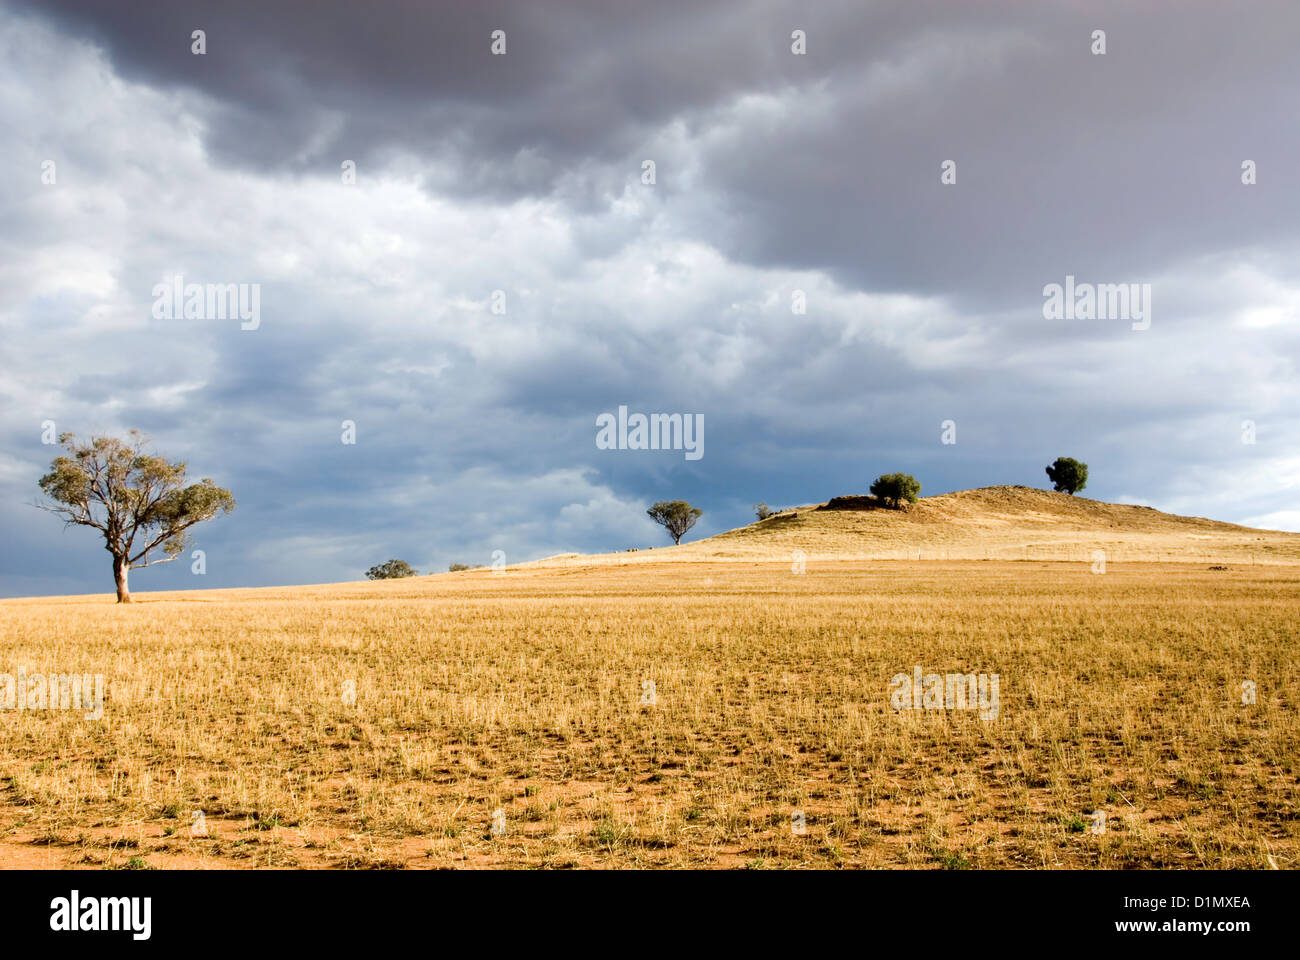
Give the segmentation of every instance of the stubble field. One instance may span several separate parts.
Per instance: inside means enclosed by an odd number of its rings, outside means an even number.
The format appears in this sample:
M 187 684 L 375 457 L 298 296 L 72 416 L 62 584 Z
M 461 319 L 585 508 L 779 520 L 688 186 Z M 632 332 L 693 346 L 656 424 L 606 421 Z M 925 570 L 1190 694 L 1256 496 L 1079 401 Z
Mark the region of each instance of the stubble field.
M 108 692 L 100 720 L 76 710 L 0 710 L 0 865 L 36 867 L 821 867 L 1151 867 L 1294 868 L 1300 853 L 1299 567 L 1113 563 L 1099 576 L 1085 562 L 813 562 L 798 576 L 787 562 L 694 562 L 485 570 L 400 581 L 275 589 L 142 595 L 120 608 L 103 596 L 0 601 L 0 672 L 103 674 Z M 959 709 L 897 711 L 890 701 L 890 677 L 921 670 L 999 675 L 997 718 Z

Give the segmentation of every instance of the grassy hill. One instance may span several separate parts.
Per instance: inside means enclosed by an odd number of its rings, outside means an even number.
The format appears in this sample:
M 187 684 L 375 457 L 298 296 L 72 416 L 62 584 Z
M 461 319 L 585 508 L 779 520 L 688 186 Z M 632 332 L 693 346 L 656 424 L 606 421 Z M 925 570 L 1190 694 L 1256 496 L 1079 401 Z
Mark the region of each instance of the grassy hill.
M 1300 534 L 1261 530 L 1205 519 L 1166 514 L 1149 507 L 1108 503 L 1050 491 L 1019 486 L 994 486 L 922 498 L 904 512 L 883 508 L 871 497 L 838 497 L 828 502 L 783 511 L 765 520 L 688 544 L 598 556 L 567 555 L 538 562 L 546 565 L 736 560 L 789 562 L 798 550 L 809 560 L 1050 560 L 1091 561 L 1094 550 L 1105 551 L 1107 562 L 1144 561 L 1251 563 L 1300 563 Z

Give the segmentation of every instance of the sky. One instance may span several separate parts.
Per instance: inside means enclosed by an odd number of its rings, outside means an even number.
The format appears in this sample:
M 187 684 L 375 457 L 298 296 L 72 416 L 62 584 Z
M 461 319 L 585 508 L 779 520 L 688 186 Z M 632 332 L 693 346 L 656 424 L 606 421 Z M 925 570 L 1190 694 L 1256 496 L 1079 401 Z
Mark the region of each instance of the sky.
M 928 495 L 1001 483 L 1048 487 L 1044 465 L 1068 455 L 1090 464 L 1086 496 L 1275 529 L 1300 530 L 1300 136 L 1294 2 L 1188 2 L 1174 15 L 1132 2 L 659 2 L 305 3 L 0 1 L 0 596 L 110 592 L 112 567 L 98 534 L 35 508 L 56 432 L 151 435 L 157 450 L 233 491 L 238 509 L 192 531 L 207 571 L 184 558 L 133 574 L 133 591 L 348 581 L 394 556 L 427 573 L 477 563 L 670 544 L 644 511 L 658 499 L 686 499 L 704 511 L 689 540 L 751 522 L 755 501 L 786 507 L 863 491 L 882 472 L 912 472 Z M 703 418 L 701 455 L 599 446 L 597 418 L 619 410 Z M 185 284 L 237 285 L 260 298 L 256 322 L 209 309 L 160 317 L 159 300 L 179 275 Z M 1066 280 L 1149 292 L 1145 319 L 1111 309 L 1049 316 L 1046 289 Z

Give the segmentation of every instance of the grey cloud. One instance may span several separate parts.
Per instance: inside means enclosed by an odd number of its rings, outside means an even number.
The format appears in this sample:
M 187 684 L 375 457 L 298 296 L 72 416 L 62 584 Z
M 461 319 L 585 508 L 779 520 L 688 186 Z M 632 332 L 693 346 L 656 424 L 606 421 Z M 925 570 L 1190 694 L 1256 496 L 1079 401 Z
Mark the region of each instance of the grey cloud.
M 672 121 L 685 124 L 688 155 L 660 156 L 662 192 L 698 189 L 717 195 L 713 212 L 697 231 L 734 257 L 765 266 L 826 269 L 849 287 L 949 293 L 980 304 L 1033 301 L 1042 285 L 1069 271 L 1106 278 L 1147 277 L 1181 258 L 1258 241 L 1295 245 L 1300 200 L 1294 162 L 1300 138 L 1286 119 L 1295 91 L 1291 41 L 1300 11 L 1282 1 L 1238 9 L 1207 2 L 1184 6 L 1176 17 L 1113 3 L 1037 8 L 1031 21 L 1019 5 L 829 4 L 810 10 L 796 4 L 742 3 L 640 5 L 496 3 L 451 9 L 412 5 L 375 10 L 351 3 L 94 4 L 60 0 L 39 9 L 104 44 L 118 71 L 152 84 L 198 91 L 208 98 L 206 148 L 223 162 L 280 171 L 333 171 L 341 157 L 382 165 L 397 155 L 418 155 L 432 188 L 502 198 L 558 192 L 576 209 L 598 209 L 637 175 L 635 148 L 651 147 Z M 776 97 L 786 112 L 767 121 L 734 122 L 747 97 Z M 1257 161 L 1263 181 L 1252 193 L 1237 182 L 1241 159 Z M 188 53 L 188 33 L 197 23 L 208 29 L 209 53 L 201 59 Z M 489 56 L 487 34 L 499 26 L 512 37 L 507 57 Z M 789 55 L 790 27 L 808 30 L 810 55 Z M 1108 30 L 1108 55 L 1091 56 L 1088 36 L 1098 26 Z M 939 188 L 939 163 L 958 161 L 958 186 Z M 679 178 L 694 164 L 699 182 L 689 189 Z

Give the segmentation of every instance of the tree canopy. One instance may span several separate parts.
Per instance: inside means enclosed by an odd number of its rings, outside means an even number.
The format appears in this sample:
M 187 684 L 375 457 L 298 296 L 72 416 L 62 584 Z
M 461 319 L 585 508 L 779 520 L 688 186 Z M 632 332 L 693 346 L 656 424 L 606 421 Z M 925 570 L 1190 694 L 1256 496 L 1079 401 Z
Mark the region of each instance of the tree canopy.
M 667 530 L 677 545 L 685 533 L 693 527 L 702 514 L 702 510 L 691 506 L 688 502 L 681 500 L 656 502 L 646 513 Z
M 896 509 L 901 508 L 903 502 L 916 503 L 922 485 L 911 474 L 897 473 L 881 475 L 870 485 L 870 493 Z
M 1072 495 L 1086 487 L 1088 476 L 1088 465 L 1073 458 L 1059 457 L 1050 466 L 1046 467 L 1046 472 L 1049 479 L 1053 484 L 1054 490 L 1058 492 L 1066 492 Z
M 391 559 L 387 562 L 371 567 L 365 575 L 371 580 L 403 578 L 419 575 L 417 571 L 404 561 L 399 559 Z

